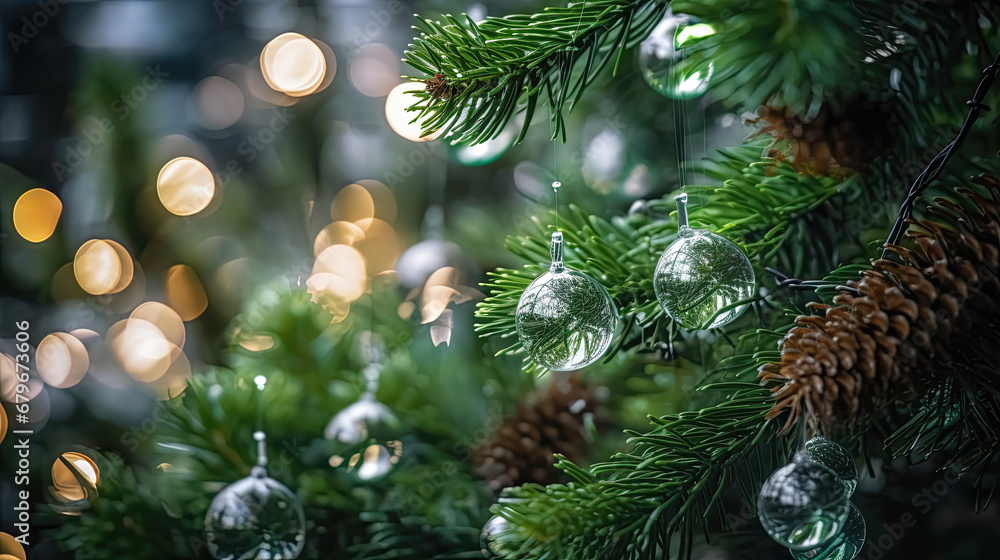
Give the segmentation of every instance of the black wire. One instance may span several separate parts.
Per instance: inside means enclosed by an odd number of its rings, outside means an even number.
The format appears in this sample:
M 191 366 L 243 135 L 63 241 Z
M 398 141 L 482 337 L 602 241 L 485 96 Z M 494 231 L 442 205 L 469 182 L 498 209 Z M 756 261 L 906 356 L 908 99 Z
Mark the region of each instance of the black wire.
M 912 184 L 907 196 L 901 205 L 895 222 L 885 242 L 881 258 L 885 259 L 889 251 L 889 247 L 897 244 L 906 228 L 906 223 L 913 215 L 913 205 L 923 192 L 940 174 L 949 161 L 961 146 L 979 117 L 982 111 L 989 111 L 990 107 L 983 103 L 984 98 L 992 86 L 1000 69 L 1000 52 L 993 63 L 982 71 L 982 77 L 972 98 L 966 103 L 970 108 L 966 119 L 954 140 L 938 153 L 917 177 Z

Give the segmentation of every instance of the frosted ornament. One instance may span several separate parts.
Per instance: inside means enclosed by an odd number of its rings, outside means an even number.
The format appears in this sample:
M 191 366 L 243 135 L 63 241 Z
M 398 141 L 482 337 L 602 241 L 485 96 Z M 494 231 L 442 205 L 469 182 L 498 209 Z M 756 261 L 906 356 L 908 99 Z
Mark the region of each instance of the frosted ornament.
M 549 271 L 536 278 L 525 290 L 519 300 L 515 316 L 516 329 L 521 343 L 534 361 L 547 369 L 561 371 L 580 369 L 597 361 L 608 349 L 615 334 L 619 319 L 617 310 L 605 287 L 585 273 L 566 268 L 563 262 L 563 236 L 561 232 L 554 232 L 551 239 L 551 253 L 552 261 Z
M 751 297 L 755 288 L 755 277 L 752 265 L 743 251 L 734 243 L 714 233 L 689 227 L 687 216 L 687 194 L 677 196 L 678 216 L 678 238 L 662 253 L 655 270 L 653 280 L 655 294 L 662 308 L 679 325 L 688 329 L 707 329 L 722 326 L 738 318 L 749 307 L 745 304 L 722 310 L 738 302 Z
M 220 560 L 287 560 L 297 558 L 302 552 L 305 542 L 305 518 L 303 509 L 297 498 L 286 486 L 267 476 L 267 459 L 264 433 L 258 431 L 253 436 L 258 442 L 258 465 L 252 468 L 251 475 L 227 486 L 215 496 L 210 504 L 205 520 L 204 528 L 208 549 L 213 558 Z
M 667 98 L 679 100 L 693 99 L 705 93 L 714 72 L 714 64 L 710 62 L 699 67 L 693 67 L 689 64 L 683 64 L 688 49 L 699 40 L 715 34 L 714 28 L 706 23 L 699 23 L 688 15 L 674 14 L 669 9 L 664 17 L 645 40 L 640 43 L 638 54 L 639 67 L 643 78 L 650 87 Z
M 806 442 L 804 452 L 810 459 L 827 467 L 835 472 L 847 488 L 849 496 L 853 494 L 858 482 L 858 475 L 854 458 L 840 445 L 823 437 L 816 436 Z
M 773 473 L 764 484 L 759 495 L 757 507 L 759 518 L 765 530 L 777 542 L 794 551 L 805 551 L 826 545 L 845 529 L 850 507 L 847 488 L 833 470 L 808 458 L 804 453 L 797 453 L 792 462 Z
M 856 557 L 864 546 L 866 535 L 866 524 L 863 517 L 855 505 L 851 503 L 848 518 L 844 530 L 828 543 L 820 547 L 804 551 L 791 551 L 791 556 L 796 560 L 850 560 Z

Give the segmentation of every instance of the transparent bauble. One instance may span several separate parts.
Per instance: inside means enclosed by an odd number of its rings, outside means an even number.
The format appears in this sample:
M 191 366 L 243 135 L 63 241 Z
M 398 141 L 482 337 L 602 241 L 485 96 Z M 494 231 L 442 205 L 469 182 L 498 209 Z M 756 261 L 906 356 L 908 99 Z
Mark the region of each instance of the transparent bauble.
M 639 46 L 639 66 L 644 79 L 654 90 L 668 98 L 681 100 L 694 98 L 704 94 L 707 90 L 715 67 L 711 62 L 695 67 L 686 58 L 687 50 L 698 41 L 715 33 L 714 28 L 707 23 L 699 23 L 692 17 L 680 14 L 674 14 L 668 10 L 664 17 L 647 38 Z
M 237 481 L 224 488 L 211 502 L 205 521 L 205 533 L 208 550 L 213 557 L 220 560 L 273 560 L 297 558 L 302 551 L 305 541 L 305 519 L 303 510 L 296 496 L 284 485 L 268 476 L 264 467 L 256 466 L 249 477 Z
M 866 537 L 866 523 L 860 512 L 855 505 L 851 503 L 848 518 L 843 530 L 828 543 L 820 547 L 804 551 L 791 551 L 792 557 L 796 560 L 851 560 L 859 554 L 864 545 Z
M 848 451 L 838 444 L 823 437 L 815 437 L 806 442 L 804 452 L 810 459 L 831 469 L 837 474 L 848 489 L 848 495 L 852 495 L 857 487 L 858 475 L 854 459 Z
M 363 481 L 374 481 L 386 476 L 397 464 L 402 454 L 402 443 L 398 438 L 400 434 L 400 422 L 394 413 L 385 405 L 376 401 L 372 392 L 365 392 L 356 402 L 337 413 L 328 424 L 324 433 L 325 438 L 332 442 L 329 462 L 332 467 L 345 469 L 350 474 Z
M 488 559 L 502 558 L 505 546 L 502 535 L 508 531 L 510 526 L 509 521 L 500 516 L 493 516 L 484 526 L 480 539 L 481 551 L 484 557 Z
M 810 459 L 804 453 L 798 453 L 792 462 L 773 473 L 764 484 L 758 499 L 758 515 L 765 530 L 775 541 L 792 550 L 805 551 L 825 545 L 844 530 L 850 508 L 848 490 L 834 471 Z
M 691 228 L 687 225 L 686 208 L 686 195 L 682 194 L 677 199 L 679 214 L 678 238 L 664 251 L 657 264 L 653 279 L 654 290 L 659 303 L 668 315 L 681 326 L 688 329 L 706 329 L 722 326 L 738 318 L 747 308 L 746 304 L 722 310 L 753 295 L 755 288 L 755 276 L 751 263 L 743 251 L 731 241 L 710 232 Z
M 607 351 L 615 334 L 619 320 L 618 312 L 607 290 L 598 282 L 586 274 L 566 268 L 562 261 L 562 234 L 558 232 L 552 234 L 552 264 L 549 271 L 536 278 L 525 290 L 519 300 L 515 316 L 516 327 L 521 343 L 534 361 L 545 368 L 556 371 L 575 370 L 594 363 Z

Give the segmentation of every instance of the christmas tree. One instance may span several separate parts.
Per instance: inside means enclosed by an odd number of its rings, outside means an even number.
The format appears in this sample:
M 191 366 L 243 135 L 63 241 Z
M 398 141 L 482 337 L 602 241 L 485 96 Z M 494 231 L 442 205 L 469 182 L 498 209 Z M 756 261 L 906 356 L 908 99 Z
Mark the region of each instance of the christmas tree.
M 1000 136 L 992 87 L 1000 68 L 1000 8 L 987 1 L 594 0 L 466 5 L 437 0 L 358 9 L 308 2 L 292 7 L 220 2 L 171 14 L 162 36 L 113 38 L 101 34 L 99 6 L 65 8 L 82 16 L 47 35 L 30 8 L 23 15 L 46 42 L 12 24 L 21 76 L 59 44 L 81 54 L 70 96 L 23 89 L 66 113 L 59 132 L 12 134 L 4 153 L 4 314 L 16 322 L 3 326 L 4 473 L 18 470 L 17 430 L 32 430 L 32 476 L 2 481 L 4 512 L 29 501 L 31 523 L 4 515 L 0 556 L 51 558 L 502 558 L 516 560 L 775 558 L 989 558 L 996 546 L 1000 398 L 995 314 L 1000 288 Z M 42 157 L 25 157 L 21 144 L 40 137 L 62 138 Z M 158 16 L 135 12 L 137 29 Z

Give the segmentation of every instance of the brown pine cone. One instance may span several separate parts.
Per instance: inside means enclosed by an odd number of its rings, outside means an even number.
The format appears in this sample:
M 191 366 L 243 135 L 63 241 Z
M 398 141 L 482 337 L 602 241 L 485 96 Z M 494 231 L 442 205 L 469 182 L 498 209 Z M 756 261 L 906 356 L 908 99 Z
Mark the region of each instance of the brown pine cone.
M 834 307 L 818 306 L 823 315 L 797 317 L 797 324 L 782 341 L 782 362 L 764 365 L 759 376 L 764 382 L 781 382 L 773 390 L 776 402 L 768 417 L 789 413 L 782 432 L 803 419 L 813 428 L 828 432 L 834 426 L 864 420 L 899 398 L 926 389 L 933 366 L 960 360 L 975 360 L 975 352 L 963 352 L 963 345 L 973 343 L 978 329 L 989 328 L 1000 296 L 1000 284 L 996 273 L 1000 255 L 1000 181 L 992 177 L 981 176 L 972 180 L 986 189 L 991 198 L 984 198 L 969 189 L 958 189 L 962 204 L 937 198 L 927 214 L 934 219 L 911 220 L 907 246 L 891 246 L 902 262 L 879 260 L 858 281 L 848 283 L 857 293 L 843 292 L 834 298 Z
M 778 108 L 765 105 L 758 109 L 757 118 L 747 122 L 762 126 L 755 135 L 767 134 L 775 138 L 767 154 L 780 160 L 790 160 L 795 170 L 800 173 L 829 176 L 842 176 L 858 170 L 884 150 L 891 140 L 890 113 L 887 105 L 867 98 L 861 98 L 841 110 L 835 111 L 825 105 L 816 117 L 808 120 L 798 115 L 790 114 L 786 108 Z M 778 149 L 777 144 L 787 139 L 790 144 L 787 154 Z
M 585 430 L 585 417 L 592 414 L 598 421 L 604 412 L 595 391 L 581 383 L 577 376 L 556 380 L 542 393 L 530 402 L 520 405 L 516 414 L 507 420 L 493 435 L 490 441 L 476 451 L 477 473 L 487 481 L 492 489 L 498 492 L 504 488 L 529 483 L 548 484 L 559 481 L 560 473 L 554 466 L 554 454 L 559 453 L 574 461 L 582 460 L 590 449 Z

